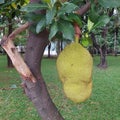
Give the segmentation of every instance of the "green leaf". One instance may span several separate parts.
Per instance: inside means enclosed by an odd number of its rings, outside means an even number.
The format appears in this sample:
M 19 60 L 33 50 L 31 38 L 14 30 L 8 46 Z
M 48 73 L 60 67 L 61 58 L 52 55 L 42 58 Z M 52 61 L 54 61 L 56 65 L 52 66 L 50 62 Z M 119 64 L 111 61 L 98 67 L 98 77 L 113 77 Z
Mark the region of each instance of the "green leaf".
M 30 27 L 30 31 L 34 33 L 35 35 L 36 33 L 36 24 L 32 24 Z
M 48 9 L 48 6 L 46 4 L 42 4 L 33 3 L 29 4 L 21 8 L 21 11 L 30 12 L 36 11 L 37 10 L 41 10 Z
M 85 1 L 81 0 L 71 0 L 69 1 L 75 4 L 79 4 Z
M 44 15 L 40 15 L 33 13 L 28 13 L 24 15 L 23 18 L 28 21 L 31 22 L 39 22 L 40 20 L 43 16 Z
M 47 11 L 46 14 L 46 24 L 48 25 L 52 23 L 52 21 L 54 18 L 56 14 L 56 8 L 54 6 L 53 8 Z
M 87 27 L 89 32 L 90 32 L 94 24 L 88 17 Z
M 89 18 L 93 23 L 97 23 L 99 18 L 100 18 L 99 13 L 98 15 L 98 10 L 97 10 L 95 5 L 93 4 L 91 4 L 91 8 L 89 12 Z
M 111 8 L 120 7 L 120 0 L 98 0 L 99 4 L 104 7 L 107 8 Z
M 104 15 L 100 17 L 99 21 L 95 24 L 94 23 L 93 29 L 95 29 L 102 26 L 106 25 L 110 20 L 110 18 L 108 16 Z
M 74 40 L 74 29 L 73 25 L 69 22 L 61 20 L 61 22 L 60 20 L 58 24 L 59 28 L 59 29 L 62 33 L 63 38 L 66 39 L 70 40 Z
M 54 6 L 54 4 L 55 4 L 57 0 L 49 0 L 51 1 L 51 5 Z
M 90 45 L 92 45 L 92 41 L 90 37 L 88 36 L 84 36 L 83 38 L 82 36 L 81 43 L 84 47 L 92 46 Z
M 55 36 L 58 31 L 58 27 L 56 22 L 52 24 L 50 30 L 49 36 L 49 40 L 50 40 Z
M 46 24 L 46 20 L 44 16 L 38 23 L 36 27 L 36 33 L 39 33 L 45 28 Z
M 80 17 L 76 14 L 72 13 L 71 13 L 67 15 L 67 20 L 72 22 L 76 22 L 81 28 L 82 26 L 82 21 Z
M 58 16 L 63 15 L 66 13 L 70 13 L 73 12 L 77 7 L 78 9 L 78 6 L 74 4 L 69 2 L 65 2 L 58 12 Z

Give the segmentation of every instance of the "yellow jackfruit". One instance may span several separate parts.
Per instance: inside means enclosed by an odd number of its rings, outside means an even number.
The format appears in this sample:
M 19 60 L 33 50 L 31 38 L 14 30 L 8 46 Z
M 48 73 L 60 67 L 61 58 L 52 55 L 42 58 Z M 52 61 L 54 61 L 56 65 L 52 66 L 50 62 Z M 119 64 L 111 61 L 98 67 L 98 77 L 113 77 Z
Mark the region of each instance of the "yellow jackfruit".
M 64 91 L 67 97 L 76 103 L 82 102 L 89 98 L 91 94 L 92 90 L 92 80 L 91 82 L 87 84 L 83 82 L 76 83 L 72 83 L 68 81 L 67 80 L 64 84 Z
M 92 90 L 92 80 L 91 82 L 92 74 L 92 69 L 93 61 L 91 56 L 89 52 L 83 46 L 78 43 L 76 43 L 74 42 L 67 46 L 66 47 L 60 54 L 57 60 L 57 68 L 60 79 L 62 81 L 64 90 L 65 93 L 68 98 L 77 103 L 80 102 L 82 102 L 88 98 L 89 98 L 90 95 Z

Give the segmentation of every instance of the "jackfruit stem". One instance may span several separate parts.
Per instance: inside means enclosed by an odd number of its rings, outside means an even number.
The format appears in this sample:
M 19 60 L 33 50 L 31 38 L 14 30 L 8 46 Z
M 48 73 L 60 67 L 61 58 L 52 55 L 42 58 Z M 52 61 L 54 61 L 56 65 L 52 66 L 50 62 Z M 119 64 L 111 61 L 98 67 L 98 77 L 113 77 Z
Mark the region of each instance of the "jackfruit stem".
M 79 43 L 79 35 L 77 35 L 79 34 L 75 35 L 75 41 L 74 39 L 75 43 Z
M 74 23 L 75 36 L 75 40 L 73 40 L 77 43 L 79 43 L 79 40 L 81 35 L 81 31 L 79 25 L 76 23 Z

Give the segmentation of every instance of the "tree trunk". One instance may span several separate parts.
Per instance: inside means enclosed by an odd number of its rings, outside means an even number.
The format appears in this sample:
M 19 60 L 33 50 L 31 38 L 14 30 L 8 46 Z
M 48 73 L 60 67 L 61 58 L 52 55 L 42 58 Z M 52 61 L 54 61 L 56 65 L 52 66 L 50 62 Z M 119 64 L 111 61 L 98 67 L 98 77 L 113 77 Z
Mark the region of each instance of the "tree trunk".
M 64 120 L 63 118 L 54 104 L 51 99 L 47 89 L 46 85 L 42 76 L 41 69 L 41 62 L 45 48 L 48 44 L 49 43 L 48 38 L 48 32 L 46 31 L 41 32 L 40 34 L 36 34 L 29 31 L 29 37 L 27 43 L 25 57 L 25 61 L 28 66 L 35 77 L 37 82 L 35 83 L 34 83 L 24 80 L 23 79 L 26 96 L 27 95 L 33 103 L 37 110 L 39 115 L 41 116 L 42 120 Z M 40 0 L 30 0 L 31 3 L 35 3 L 40 2 Z M 39 14 L 39 11 L 36 12 Z
M 7 54 L 7 67 L 9 68 L 13 68 L 13 65 L 11 60 L 9 56 Z
M 57 47 L 56 45 L 57 49 L 57 55 L 59 55 L 61 51 L 61 49 L 60 40 L 57 41 Z
M 106 48 L 104 44 L 99 50 L 100 54 L 100 62 L 97 66 L 100 68 L 104 68 L 103 69 L 107 68 L 106 53 Z
M 104 68 L 102 69 L 107 68 L 106 54 L 106 44 L 104 44 L 101 48 L 100 45 L 98 45 L 96 41 L 95 34 L 93 33 L 91 33 L 91 37 L 93 41 L 93 45 L 100 53 L 100 62 L 97 66 L 100 68 Z M 103 37 L 105 37 L 104 35 Z
M 58 56 L 63 49 L 63 40 L 58 40 L 56 46 L 57 52 L 57 54 Z
M 61 52 L 63 49 L 63 40 L 59 41 L 61 42 L 60 47 Z
M 48 41 L 48 33 L 45 31 L 37 35 L 33 33 L 30 32 L 28 40 L 27 45 L 25 56 L 25 60 L 30 69 L 35 77 L 37 81 L 36 83 L 32 83 L 24 80 L 25 91 L 27 95 L 31 100 L 35 106 L 40 116 L 41 116 L 42 120 L 63 120 L 63 118 L 58 111 L 56 107 L 52 101 L 49 94 L 45 83 L 42 76 L 41 71 L 41 62 L 43 54 L 45 48 L 49 42 Z
M 8 20 L 9 25 L 8 28 L 8 34 L 9 36 L 12 32 L 12 26 L 11 22 L 12 24 L 12 19 L 10 17 Z M 9 56 L 7 54 L 7 67 L 9 68 L 13 68 L 13 65 L 11 60 Z
M 51 43 L 49 43 L 48 48 L 48 58 L 50 58 L 51 57 L 50 52 L 51 47 Z
M 118 31 L 118 27 L 115 28 L 114 37 L 114 55 L 117 56 L 117 43 Z
M 106 43 L 106 39 L 107 31 L 108 31 L 107 27 L 104 27 L 102 31 L 101 37 L 102 36 L 104 40 L 104 45 L 102 45 L 102 46 L 99 51 L 100 51 L 100 64 L 98 64 L 98 67 L 105 69 L 103 68 L 107 68 L 106 54 L 107 48 Z

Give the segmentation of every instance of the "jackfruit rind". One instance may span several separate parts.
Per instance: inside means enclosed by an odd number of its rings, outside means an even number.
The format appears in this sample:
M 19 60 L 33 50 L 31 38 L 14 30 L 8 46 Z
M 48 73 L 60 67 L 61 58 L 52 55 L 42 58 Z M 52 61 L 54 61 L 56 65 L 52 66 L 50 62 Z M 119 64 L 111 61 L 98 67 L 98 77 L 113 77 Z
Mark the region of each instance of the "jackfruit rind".
M 92 90 L 92 79 L 91 81 L 92 75 L 92 69 L 93 61 L 91 56 L 89 52 L 83 47 L 78 43 L 72 43 L 66 47 L 60 54 L 57 60 L 57 67 L 58 73 L 63 84 L 63 87 L 65 95 L 74 102 L 77 103 L 82 102 L 89 98 L 91 94 Z
M 82 82 L 76 83 L 72 83 L 68 81 L 66 81 L 63 86 L 64 86 L 64 92 L 67 97 L 71 100 L 76 103 L 79 103 L 84 101 L 88 99 L 90 96 L 92 92 L 92 81 L 88 84 Z
M 73 80 L 77 82 L 78 81 L 82 80 L 83 81 L 89 82 L 89 81 L 91 78 L 92 73 L 92 69 L 93 61 L 91 56 L 88 51 L 79 44 L 77 43 L 73 43 L 69 45 L 60 53 L 60 54 L 57 60 L 57 65 L 58 73 L 60 77 L 60 80 L 63 82 L 69 79 L 70 81 L 74 81 Z

